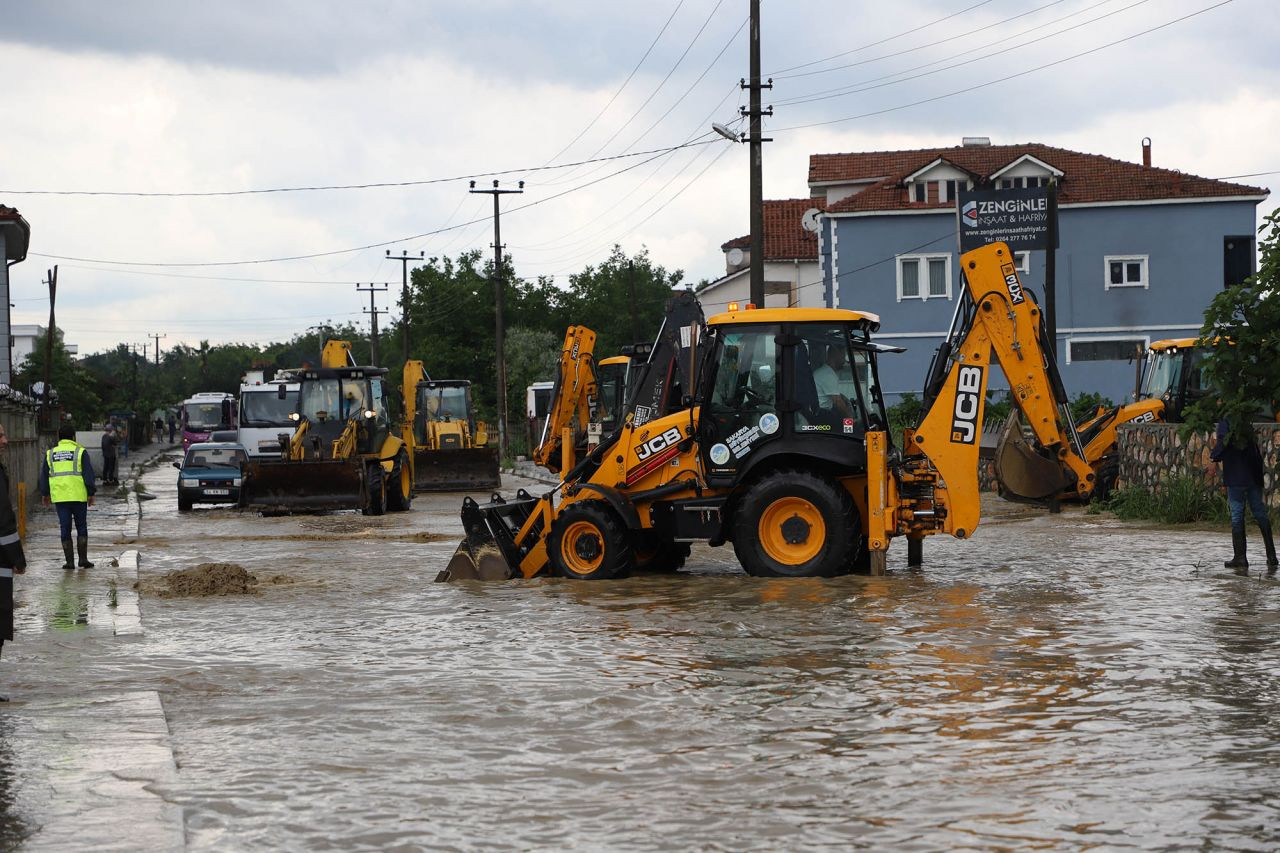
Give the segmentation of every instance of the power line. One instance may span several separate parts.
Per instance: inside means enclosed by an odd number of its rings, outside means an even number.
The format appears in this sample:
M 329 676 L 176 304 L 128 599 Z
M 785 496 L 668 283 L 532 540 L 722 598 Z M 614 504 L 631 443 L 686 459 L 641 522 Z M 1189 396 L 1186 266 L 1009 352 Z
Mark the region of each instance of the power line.
M 948 98 L 978 90 L 1068 62 L 1129 41 L 1195 17 L 1234 2 L 1234 0 L 1221 0 L 1219 2 L 1183 16 L 1102 45 L 1044 64 L 999 78 L 933 97 L 852 116 L 774 129 L 774 132 L 784 132 L 842 123 L 884 114 L 942 100 Z
M 684 4 L 685 0 L 679 0 L 676 6 L 644 53 L 623 82 L 602 109 L 583 128 L 574 138 L 549 159 L 547 163 L 552 163 L 582 138 L 599 120 L 617 99 L 649 56 L 653 49 L 666 31 L 674 18 Z
M 190 268 L 198 267 L 240 266 L 311 259 L 352 253 L 375 248 L 383 248 L 398 243 L 414 241 L 437 234 L 469 226 L 483 220 L 475 220 L 437 229 L 418 234 L 350 248 L 298 255 L 235 261 L 195 262 L 141 262 L 86 258 L 52 254 L 30 252 L 29 255 L 85 263 L 125 266 Z M 531 208 L 584 189 L 642 166 L 680 148 L 714 143 L 719 140 L 695 141 L 674 148 L 665 149 L 649 158 L 609 174 L 535 201 L 510 209 L 509 213 Z
M 167 191 L 163 192 L 76 190 L 26 190 L 0 189 L 0 193 L 18 195 L 88 196 L 125 197 L 153 197 L 176 198 L 241 196 L 250 195 L 321 191 L 351 190 L 396 187 L 412 187 L 505 175 L 520 172 L 537 172 L 563 169 L 592 164 L 674 151 L 684 146 L 680 145 L 664 148 L 599 157 L 594 155 L 588 159 L 564 164 L 517 168 L 446 177 L 419 180 L 341 185 L 321 185 L 221 191 Z
M 1028 28 L 1019 33 L 930 62 L 892 73 L 859 81 L 830 89 L 816 91 L 774 101 L 779 105 L 790 105 L 820 100 L 826 95 L 837 95 L 865 91 L 859 87 L 896 77 L 943 63 L 950 60 L 1006 43 L 1017 38 L 1111 3 L 1116 0 L 1102 0 L 1091 5 L 1054 19 Z M 1149 0 L 1140 0 L 1141 3 Z
M 982 1 L 953 13 L 920 26 L 909 29 L 895 35 L 862 45 L 825 58 L 808 62 L 771 72 L 768 76 L 780 79 L 787 72 L 820 64 L 890 42 L 911 34 L 919 32 L 988 4 L 991 0 Z

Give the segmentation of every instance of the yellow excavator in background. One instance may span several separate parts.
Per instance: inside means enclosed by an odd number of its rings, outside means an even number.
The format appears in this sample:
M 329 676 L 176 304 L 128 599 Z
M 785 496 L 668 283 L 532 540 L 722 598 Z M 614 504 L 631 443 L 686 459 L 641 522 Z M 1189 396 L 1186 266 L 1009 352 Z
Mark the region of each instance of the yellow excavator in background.
M 919 562 L 923 537 L 941 532 L 968 539 L 979 523 L 978 450 L 985 394 L 993 352 L 1060 483 L 1085 497 L 1093 490 L 1094 472 L 1083 459 L 1056 368 L 1046 355 L 1040 310 L 1022 287 L 1007 245 L 999 243 L 968 252 L 960 258 L 965 286 L 950 335 L 936 354 L 926 386 L 925 413 L 918 427 L 906 430 L 902 449 L 892 444 L 876 368 L 880 354 L 902 351 L 873 341 L 879 318 L 849 309 L 732 309 L 704 321 L 695 299 L 671 301 L 658 342 L 631 394 L 624 425 L 562 476 L 560 485 L 537 498 L 522 489 L 512 501 L 497 496 L 485 506 L 464 498 L 461 516 L 467 536 L 438 580 L 527 578 L 548 574 L 580 579 L 614 578 L 637 567 L 637 551 L 705 541 L 714 546 L 732 542 L 739 561 L 752 576 L 825 578 L 860 568 L 883 573 L 891 538 L 908 538 L 908 562 Z
M 325 342 L 320 367 L 296 371 L 298 410 L 291 416 L 297 425 L 292 434 L 280 434 L 281 455 L 246 462 L 240 506 L 270 513 L 357 509 L 368 515 L 381 515 L 387 510 L 409 510 L 413 496 L 410 446 L 398 435 L 399 423 L 385 369 L 354 364 L 349 342 L 333 340 Z M 278 393 L 286 394 L 283 384 Z
M 1203 383 L 1200 367 L 1203 350 L 1194 338 L 1156 341 L 1148 346 L 1133 402 L 1112 407 L 1099 407 L 1093 416 L 1076 427 L 1083 449 L 1082 456 L 1095 472 L 1095 496 L 1106 498 L 1118 476 L 1117 428 L 1125 423 L 1182 422 L 1184 409 L 1208 393 Z M 1034 438 L 1024 424 L 1021 414 L 1015 408 L 1006 423 L 995 452 L 994 463 L 998 493 L 1008 499 L 1036 503 L 1077 498 L 1074 489 L 1063 489 L 1053 466 L 1049 466 L 1049 478 L 1044 477 L 1043 454 L 1036 449 Z
M 498 448 L 488 445 L 487 425 L 475 419 L 470 382 L 463 380 L 431 380 L 421 360 L 410 360 L 404 365 L 402 391 L 405 407 L 405 419 L 402 432 L 405 443 L 411 446 L 413 463 L 413 487 L 419 491 L 444 491 L 499 488 L 500 482 Z
M 533 462 L 559 477 L 576 466 L 579 449 L 587 447 L 589 426 L 598 420 L 599 393 L 594 358 L 595 333 L 585 326 L 575 325 L 567 329 L 558 364 L 547 415 L 539 443 L 532 453 Z

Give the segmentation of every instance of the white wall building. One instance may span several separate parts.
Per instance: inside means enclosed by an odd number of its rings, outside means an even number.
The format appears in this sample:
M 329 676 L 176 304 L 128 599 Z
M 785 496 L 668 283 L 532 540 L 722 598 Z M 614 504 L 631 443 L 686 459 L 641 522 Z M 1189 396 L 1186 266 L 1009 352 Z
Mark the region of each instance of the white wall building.
M 819 258 L 819 220 L 826 203 L 821 199 L 768 200 L 764 201 L 765 304 L 758 307 L 822 307 L 825 301 Z M 731 301 L 744 305 L 750 301 L 750 236 L 735 238 L 721 246 L 726 258 L 726 275 L 697 289 L 697 295 L 707 316 L 725 311 Z

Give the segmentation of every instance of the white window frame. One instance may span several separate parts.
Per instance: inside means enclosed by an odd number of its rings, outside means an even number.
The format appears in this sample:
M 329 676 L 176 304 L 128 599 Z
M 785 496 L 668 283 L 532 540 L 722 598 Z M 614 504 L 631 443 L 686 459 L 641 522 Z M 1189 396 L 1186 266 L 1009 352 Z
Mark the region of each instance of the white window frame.
M 1150 336 L 1141 334 L 1126 334 L 1124 335 L 1089 336 L 1068 336 L 1065 341 L 1065 364 L 1072 364 L 1072 344 L 1077 343 L 1089 343 L 1113 341 L 1141 341 L 1145 350 L 1149 348 Z M 1105 361 L 1079 361 L 1074 363 L 1105 363 Z
M 1104 286 L 1106 290 L 1130 288 L 1150 289 L 1149 255 L 1131 254 L 1133 255 L 1116 255 L 1104 256 Z M 1142 278 L 1140 282 L 1115 284 L 1110 281 L 1110 267 L 1112 263 L 1117 262 L 1124 264 L 1135 262 L 1141 262 L 1142 270 Z
M 1015 259 L 1015 267 L 1018 272 L 1022 274 L 1028 274 L 1030 271 L 1030 256 L 1031 252 L 1028 250 L 1022 250 L 1013 252 Z
M 952 257 L 951 253 L 932 253 L 930 254 L 906 254 L 896 256 L 895 261 L 896 293 L 898 302 L 909 300 L 917 300 L 924 301 L 941 299 L 952 300 L 952 271 L 951 267 Z M 925 271 L 926 275 L 920 278 L 920 294 L 911 296 L 903 296 L 903 268 L 901 262 L 905 260 L 916 260 L 919 264 L 919 269 Z M 945 263 L 945 273 L 946 291 L 945 295 L 929 295 L 928 290 L 928 268 L 929 260 L 943 259 Z

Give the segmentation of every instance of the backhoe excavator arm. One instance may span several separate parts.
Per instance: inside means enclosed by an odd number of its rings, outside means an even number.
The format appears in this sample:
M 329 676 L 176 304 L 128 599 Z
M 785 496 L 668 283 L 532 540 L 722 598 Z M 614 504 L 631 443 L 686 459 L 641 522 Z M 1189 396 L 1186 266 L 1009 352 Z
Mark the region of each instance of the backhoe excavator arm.
M 562 474 L 562 459 L 564 447 L 564 431 L 568 429 L 570 445 L 576 445 L 579 435 L 594 418 L 598 395 L 593 355 L 596 333 L 584 326 L 570 326 L 566 332 L 546 422 L 540 443 L 533 453 L 535 463 L 558 475 Z
M 925 414 L 916 430 L 906 430 L 904 454 L 896 463 L 888 458 L 887 441 L 869 434 L 868 449 L 872 471 L 884 470 L 880 485 L 872 477 L 869 497 L 870 547 L 873 552 L 887 548 L 888 538 L 895 535 L 922 536 L 943 531 L 959 538 L 968 538 L 978 524 L 980 511 L 978 480 L 979 445 L 987 387 L 993 360 L 1008 380 L 1016 406 L 1035 433 L 1047 472 L 1086 499 L 1093 490 L 1094 472 L 1084 457 L 1076 431 L 1065 406 L 1065 393 L 1051 352 L 1045 347 L 1040 309 L 1020 283 L 1010 249 L 1002 242 L 964 253 L 960 261 L 965 289 L 949 336 L 938 351 L 926 385 Z

